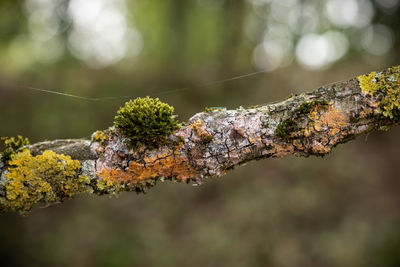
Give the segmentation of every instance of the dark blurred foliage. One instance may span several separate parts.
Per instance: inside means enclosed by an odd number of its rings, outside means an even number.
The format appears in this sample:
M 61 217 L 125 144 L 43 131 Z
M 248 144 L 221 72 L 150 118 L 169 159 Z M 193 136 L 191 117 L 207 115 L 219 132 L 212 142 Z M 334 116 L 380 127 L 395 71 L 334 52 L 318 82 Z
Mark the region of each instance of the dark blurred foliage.
M 231 108 L 265 103 L 282 99 L 291 93 L 299 93 L 315 89 L 320 85 L 349 78 L 371 70 L 376 70 L 400 63 L 399 0 L 332 0 L 328 1 L 220 0 L 69 0 L 0 0 L 0 136 L 28 135 L 33 143 L 46 139 L 83 137 L 111 125 L 116 111 L 127 99 L 121 98 L 96 102 L 44 93 L 20 87 L 29 86 L 89 97 L 128 96 L 159 96 L 161 100 L 174 106 L 179 118 L 184 121 L 207 106 L 224 106 Z M 323 158 L 265 159 L 236 169 L 220 179 L 211 179 L 199 187 L 169 183 L 160 184 L 145 195 L 125 193 L 116 198 L 83 196 L 62 204 L 35 210 L 27 218 L 11 214 L 1 214 L 0 233 L 1 266 L 377 266 L 400 266 L 400 196 L 399 165 L 400 129 L 394 128 L 387 132 L 376 132 L 335 148 L 331 154 Z M 211 82 L 259 70 L 267 72 L 245 78 L 204 86 Z

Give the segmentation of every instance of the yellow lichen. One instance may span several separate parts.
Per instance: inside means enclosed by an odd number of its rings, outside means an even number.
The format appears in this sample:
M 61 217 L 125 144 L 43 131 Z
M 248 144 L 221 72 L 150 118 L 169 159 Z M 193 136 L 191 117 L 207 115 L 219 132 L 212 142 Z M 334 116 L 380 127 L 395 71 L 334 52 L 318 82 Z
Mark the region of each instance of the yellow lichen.
M 101 143 L 102 144 L 107 140 L 108 136 L 102 131 L 96 131 L 93 135 L 93 140 Z
M 20 135 L 19 134 L 16 138 L 12 137 L 11 138 L 5 137 L 0 138 L 4 143 L 5 148 L 3 152 L 4 153 L 0 153 L 1 159 L 5 162 L 9 161 L 11 159 L 11 155 L 16 153 L 20 150 L 25 146 L 29 145 L 29 141 L 28 138 L 25 138 Z
M 32 156 L 29 150 L 25 149 L 23 151 L 13 155 L 9 163 L 8 173 L 5 176 L 7 181 L 5 182 L 6 196 L 0 199 L 0 202 L 5 210 L 16 211 L 23 213 L 28 212 L 35 204 L 40 203 L 60 202 L 65 199 L 68 199 L 78 193 L 86 192 L 90 187 L 87 186 L 91 179 L 87 176 L 79 176 L 81 165 L 79 161 L 70 159 L 71 157 L 48 150 L 44 151 L 42 155 Z
M 379 83 L 377 83 L 376 74 L 376 72 L 371 72 L 371 73 L 357 77 L 359 82 L 360 87 L 364 93 L 373 95 L 371 94 L 375 93 L 379 88 Z
M 400 116 L 400 89 L 396 89 L 398 90 L 391 90 L 381 102 L 381 103 L 380 107 L 383 109 L 382 114 L 386 117 L 393 119 L 395 116 L 398 117 Z
M 379 106 L 380 108 L 380 112 L 382 115 L 391 119 L 396 118 L 400 119 L 400 66 L 395 66 L 382 73 L 378 73 L 372 72 L 367 75 L 363 75 L 358 77 L 359 84 L 362 91 L 366 94 L 373 96 L 378 93 L 383 95 Z
M 110 180 L 97 179 L 97 184 L 96 182 L 97 189 L 101 192 L 105 192 L 109 194 L 115 195 L 119 193 L 120 192 L 125 191 L 127 190 L 127 186 L 129 186 L 129 188 L 131 188 L 133 187 L 128 185 L 130 184 L 126 184 L 114 181 L 114 182 Z

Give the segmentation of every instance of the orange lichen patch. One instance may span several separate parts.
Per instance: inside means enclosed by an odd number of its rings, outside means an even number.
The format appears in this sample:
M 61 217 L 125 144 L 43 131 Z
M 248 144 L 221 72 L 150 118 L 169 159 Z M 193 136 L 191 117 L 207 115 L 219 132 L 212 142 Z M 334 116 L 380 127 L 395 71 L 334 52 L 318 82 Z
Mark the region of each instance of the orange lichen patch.
M 294 150 L 294 145 L 285 143 L 281 145 L 277 145 L 275 149 L 275 153 L 274 153 L 276 157 L 278 157 L 282 158 L 290 155 L 293 154 Z
M 308 119 L 309 117 L 309 122 L 307 126 L 304 131 L 305 137 L 309 137 L 312 133 L 328 131 L 330 136 L 333 136 L 339 133 L 343 128 L 347 126 L 347 120 L 345 116 L 337 109 L 331 106 L 325 110 L 320 113 L 318 108 L 314 108 L 314 110 L 309 114 Z
M 200 120 L 197 120 L 188 126 L 188 127 L 192 129 L 203 143 L 208 143 L 212 141 L 213 140 L 213 136 L 204 129 L 204 121 Z
M 208 135 L 206 136 L 211 135 L 208 133 L 203 129 L 204 121 L 199 120 L 194 122 L 188 126 L 193 129 L 193 130 L 196 134 L 197 135 L 201 138 L 204 135 Z
M 359 114 L 359 118 L 362 119 L 362 118 L 366 118 L 374 114 L 376 110 L 375 108 L 375 110 L 371 108 L 366 109 L 362 110 Z
M 372 98 L 363 98 L 362 101 L 363 104 L 376 108 L 380 107 L 379 106 L 379 102 Z
M 330 135 L 333 136 L 340 132 L 340 129 L 339 128 L 335 128 L 330 131 Z
M 304 147 L 300 140 L 299 139 L 295 139 L 293 142 L 293 145 L 297 148 L 295 149 L 302 150 Z
M 330 152 L 331 148 L 328 146 L 323 145 L 322 143 L 315 140 L 314 140 L 312 144 L 312 149 L 313 153 L 321 154 L 325 154 L 329 152 Z
M 320 140 L 320 143 L 323 144 L 328 144 L 329 142 L 329 138 L 325 136 L 322 136 Z
M 321 125 L 319 124 L 317 124 L 313 126 L 315 131 L 321 131 Z
M 196 132 L 198 129 L 203 127 L 204 123 L 205 122 L 201 120 L 197 120 L 188 125 L 188 127 L 192 129 Z
M 257 140 L 254 140 L 256 139 L 251 136 L 249 136 L 248 140 L 252 143 L 257 143 Z
M 348 120 L 344 114 L 342 114 L 340 110 L 332 106 L 327 107 L 329 108 L 323 110 L 319 110 L 316 108 L 311 112 L 308 117 L 309 121 L 304 130 L 304 136 L 309 137 L 313 134 L 313 140 L 307 146 L 313 153 L 322 154 L 328 153 L 331 149 L 332 145 L 336 144 L 345 135 L 344 130 L 348 124 Z
M 160 177 L 171 178 L 173 177 L 180 181 L 184 182 L 188 179 L 196 177 L 196 173 L 189 163 L 186 157 L 182 156 L 177 152 L 168 151 L 158 155 L 144 158 L 144 163 L 140 163 L 133 161 L 129 164 L 128 170 L 124 170 L 116 168 L 107 169 L 103 168 L 98 174 L 99 177 L 106 182 L 122 184 L 128 184 L 133 186 L 139 184 L 145 183 L 147 181 Z
M 178 150 L 183 147 L 184 143 L 184 138 L 179 135 L 175 135 L 178 139 L 178 141 L 174 142 L 173 145 L 174 150 Z

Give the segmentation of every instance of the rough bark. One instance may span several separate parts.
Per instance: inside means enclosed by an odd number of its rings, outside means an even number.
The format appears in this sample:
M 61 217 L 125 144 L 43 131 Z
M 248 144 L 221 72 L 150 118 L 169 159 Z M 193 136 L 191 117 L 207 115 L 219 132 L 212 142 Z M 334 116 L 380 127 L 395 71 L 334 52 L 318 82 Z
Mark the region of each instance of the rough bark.
M 323 86 L 312 92 L 290 97 L 284 101 L 260 106 L 230 110 L 223 108 L 213 109 L 196 114 L 179 130 L 167 137 L 168 144 L 158 149 L 130 149 L 127 140 L 114 128 L 94 133 L 92 139 L 60 140 L 42 142 L 26 147 L 33 157 L 49 150 L 66 155 L 80 162 L 80 168 L 75 177 L 78 184 L 78 177 L 89 177 L 90 181 L 86 182 L 84 193 L 111 194 L 123 191 L 134 191 L 141 192 L 154 185 L 158 181 L 170 180 L 201 184 L 204 178 L 224 175 L 228 170 L 252 160 L 273 157 L 323 155 L 330 152 L 337 144 L 346 142 L 373 130 L 385 128 L 398 124 L 398 107 L 394 106 L 396 116 L 384 116 L 381 104 L 385 97 L 385 89 L 378 88 L 373 94 L 360 79 L 364 75 L 345 81 Z M 44 197 L 26 207 L 20 204 L 16 207 L 8 203 L 8 190 L 12 190 L 6 186 L 12 180 L 6 176 L 16 166 L 9 166 L 0 160 L 0 196 L 3 200 L 1 210 L 27 212 L 37 202 L 50 202 Z M 399 65 L 374 74 L 371 83 L 376 83 L 379 77 L 393 82 L 390 90 L 399 91 Z M 54 199 L 58 202 L 71 197 L 76 193 L 68 194 L 63 193 Z

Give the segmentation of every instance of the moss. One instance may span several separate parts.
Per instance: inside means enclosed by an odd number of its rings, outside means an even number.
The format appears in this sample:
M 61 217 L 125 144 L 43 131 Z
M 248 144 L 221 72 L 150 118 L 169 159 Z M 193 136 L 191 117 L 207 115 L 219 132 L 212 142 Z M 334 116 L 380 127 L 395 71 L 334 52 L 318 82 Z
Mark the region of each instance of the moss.
M 11 156 L 25 146 L 29 145 L 30 144 L 28 138 L 25 138 L 20 135 L 18 135 L 17 138 L 11 137 L 12 138 L 5 137 L 1 138 L 4 142 L 4 144 L 5 148 L 2 154 L 2 160 L 6 162 L 8 162 L 11 158 Z
M 302 103 L 298 109 L 296 110 L 296 114 L 299 115 L 308 115 L 314 108 L 318 106 L 319 107 L 325 108 L 328 106 L 328 102 L 325 100 L 314 100 L 316 101 Z
M 203 144 L 207 144 L 213 141 L 214 137 L 211 135 L 206 135 L 201 137 L 203 138 L 201 139 Z
M 204 111 L 202 112 L 207 113 L 209 113 L 213 111 L 213 109 L 209 107 L 205 107 Z
M 298 123 L 303 121 L 313 110 L 318 109 L 326 109 L 329 107 L 329 103 L 325 100 L 314 100 L 316 101 L 302 103 L 299 108 L 296 109 L 292 118 L 289 118 L 283 121 L 277 126 L 275 131 L 276 135 L 281 138 L 288 139 L 292 136 L 290 134 L 300 129 L 299 128 Z M 269 125 L 265 126 L 268 127 Z
M 173 137 L 175 137 L 175 141 L 174 139 L 172 143 L 174 146 L 178 146 L 182 144 L 183 142 L 184 144 L 184 138 L 181 136 L 177 135 Z
M 360 114 L 355 114 L 354 116 L 353 113 L 350 117 L 350 122 L 352 123 L 356 123 L 360 122 L 362 118 L 358 115 Z
M 261 105 L 251 105 L 253 106 L 249 106 L 248 109 L 256 109 L 261 107 Z
M 285 100 L 291 99 L 292 98 L 296 96 L 292 93 L 286 97 Z
M 6 180 L 5 182 L 6 196 L 0 199 L 3 209 L 10 211 L 18 211 L 23 214 L 28 212 L 36 203 L 42 203 L 59 202 L 72 197 L 76 194 L 86 192 L 90 190 L 89 184 L 91 179 L 87 176 L 79 175 L 81 165 L 79 161 L 70 159 L 71 157 L 48 150 L 44 151 L 42 155 L 32 156 L 29 150 L 26 149 L 11 156 L 9 171 L 5 176 Z
M 286 139 L 290 138 L 291 133 L 296 131 L 300 128 L 297 125 L 296 121 L 292 118 L 290 118 L 283 121 L 276 127 L 276 131 L 275 132 L 278 137 Z
M 205 107 L 204 111 L 202 112 L 206 113 L 210 113 L 214 111 L 220 111 L 226 108 L 224 107 Z
M 166 137 L 180 127 L 173 114 L 174 108 L 165 103 L 161 102 L 158 98 L 154 99 L 149 97 L 144 98 L 137 98 L 132 101 L 126 102 L 124 107 L 120 108 L 114 122 L 115 128 L 122 134 L 129 139 L 129 145 L 133 148 L 137 148 L 143 145 L 149 148 L 157 148 L 166 143 Z
M 380 107 L 380 113 L 385 117 L 392 119 L 400 120 L 400 66 L 395 66 L 382 73 L 372 72 L 366 75 L 359 76 L 358 78 L 359 85 L 363 93 L 377 97 L 377 99 L 381 99 L 379 107 Z

